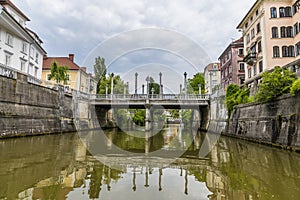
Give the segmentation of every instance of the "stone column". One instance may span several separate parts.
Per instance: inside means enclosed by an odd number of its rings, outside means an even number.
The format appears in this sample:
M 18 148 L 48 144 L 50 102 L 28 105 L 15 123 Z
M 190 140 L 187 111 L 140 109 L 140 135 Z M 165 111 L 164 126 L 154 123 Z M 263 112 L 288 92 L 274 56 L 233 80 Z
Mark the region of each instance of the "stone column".
M 161 97 L 162 94 L 162 74 L 160 71 L 159 76 L 159 93 Z
M 145 131 L 148 132 L 146 131 L 151 131 L 152 127 L 151 125 L 152 121 L 151 116 L 151 110 L 150 105 L 147 105 L 146 107 L 146 111 L 145 126 Z
M 114 86 L 114 73 L 112 73 L 111 76 L 111 98 L 113 96 L 114 92 L 113 90 Z
M 137 86 L 138 82 L 137 84 L 138 73 L 135 73 L 135 94 L 137 94 Z
M 144 90 L 145 86 L 143 83 L 142 88 L 142 94 L 144 94 Z
M 193 121 L 192 128 L 196 130 L 200 129 L 201 118 L 200 111 L 199 109 L 194 109 L 193 112 Z
M 185 92 L 184 95 L 185 93 L 185 98 L 187 98 L 187 74 L 188 73 L 184 72 L 184 86 Z

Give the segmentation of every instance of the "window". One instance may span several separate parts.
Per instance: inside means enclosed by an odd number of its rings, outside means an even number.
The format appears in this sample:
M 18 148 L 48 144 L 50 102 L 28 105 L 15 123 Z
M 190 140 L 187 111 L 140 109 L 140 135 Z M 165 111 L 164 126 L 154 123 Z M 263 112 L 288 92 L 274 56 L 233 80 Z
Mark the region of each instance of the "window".
M 38 71 L 38 67 L 35 67 L 34 73 L 34 77 L 37 77 Z
M 259 73 L 263 72 L 263 62 L 261 60 L 259 63 Z
M 50 81 L 51 79 L 50 78 L 50 74 L 47 74 L 47 80 Z
M 239 63 L 239 69 L 240 71 L 244 71 L 245 69 L 245 64 L 243 63 Z
M 280 28 L 281 34 L 281 38 L 285 38 L 286 36 L 286 27 L 282 27 Z
M 284 7 L 280 7 L 279 10 L 279 14 L 280 18 L 285 17 L 285 8 Z
M 282 56 L 284 57 L 288 57 L 288 47 L 286 46 L 282 46 Z
M 279 47 L 278 46 L 274 46 L 273 49 L 273 57 L 276 58 L 280 57 Z
M 257 68 L 255 64 L 253 67 L 253 75 L 255 76 L 257 73 Z
M 255 30 L 253 28 L 251 31 L 251 39 L 253 39 L 255 35 Z
M 251 78 L 251 68 L 249 68 L 248 71 L 248 78 Z
M 253 45 L 251 48 L 251 52 L 254 53 L 256 53 L 256 45 Z
M 240 77 L 239 80 L 239 84 L 242 85 L 244 84 L 245 79 L 242 77 Z
M 230 64 L 229 69 L 229 73 L 232 73 L 232 66 Z
M 248 23 L 246 23 L 245 26 L 246 30 L 248 27 Z
M 250 35 L 248 33 L 246 37 L 246 42 L 249 43 L 250 41 Z
M 70 74 L 66 74 L 66 77 L 69 82 L 70 80 Z
M 261 47 L 262 49 L 261 45 L 261 41 L 259 41 L 258 44 L 258 52 L 259 54 L 262 50 Z
M 6 39 L 5 43 L 10 46 L 12 47 L 13 45 L 13 36 L 11 34 L 7 33 L 6 35 Z
M 32 46 L 30 49 L 30 57 L 33 58 L 34 54 L 34 48 Z
M 36 52 L 35 62 L 38 63 L 39 58 L 39 54 Z
M 11 66 L 11 54 L 6 53 L 5 56 L 5 65 L 9 67 Z
M 296 56 L 300 55 L 300 43 L 299 43 L 297 44 L 296 45 Z
M 23 42 L 22 45 L 22 52 L 26 54 L 27 52 L 27 47 L 28 47 L 27 43 Z
M 278 32 L 278 28 L 276 27 L 272 27 L 272 38 L 278 38 L 279 37 Z
M 295 25 L 294 23 L 294 35 L 297 35 L 299 32 L 299 26 L 298 21 Z
M 271 14 L 271 18 L 277 18 L 277 11 L 276 7 L 272 7 L 270 8 Z
M 257 25 L 257 34 L 260 33 L 261 29 L 260 24 L 259 22 Z
M 26 70 L 25 66 L 26 62 L 23 60 L 21 60 L 20 63 L 20 68 L 22 72 L 25 72 L 26 71 L 25 68 Z
M 256 16 L 258 16 L 259 12 L 260 11 L 256 10 Z
M 285 8 L 285 17 L 292 17 L 291 6 L 290 8 L 289 6 Z
M 32 75 L 33 73 L 33 64 L 30 63 L 29 68 L 29 74 Z
M 294 46 L 289 46 L 288 49 L 288 57 L 294 57 L 295 55 Z
M 292 11 L 293 9 L 293 14 L 294 16 L 297 12 L 298 11 L 298 7 L 295 5 L 293 5 Z
M 293 28 L 294 27 L 290 26 L 286 28 L 286 37 L 290 37 L 288 38 L 293 37 Z
M 243 50 L 244 52 L 243 48 L 239 48 L 241 49 L 238 49 L 238 55 L 243 56 L 244 53 Z

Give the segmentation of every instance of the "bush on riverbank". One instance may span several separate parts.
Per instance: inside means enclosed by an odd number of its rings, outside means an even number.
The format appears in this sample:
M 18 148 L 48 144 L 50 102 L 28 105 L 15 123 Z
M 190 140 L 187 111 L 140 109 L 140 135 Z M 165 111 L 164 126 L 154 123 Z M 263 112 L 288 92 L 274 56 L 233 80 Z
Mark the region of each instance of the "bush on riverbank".
M 292 85 L 290 91 L 290 93 L 294 96 L 298 93 L 300 93 L 300 78 L 298 78 Z

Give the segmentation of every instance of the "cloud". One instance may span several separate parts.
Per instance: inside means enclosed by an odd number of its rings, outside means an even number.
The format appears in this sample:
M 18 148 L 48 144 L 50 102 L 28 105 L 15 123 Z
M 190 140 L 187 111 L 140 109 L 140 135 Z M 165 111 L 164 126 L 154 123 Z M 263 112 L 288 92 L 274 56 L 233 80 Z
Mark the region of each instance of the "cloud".
M 50 56 L 58 55 L 65 56 L 69 53 L 75 53 L 76 63 L 81 64 L 90 51 L 103 41 L 119 33 L 140 28 L 156 27 L 174 30 L 196 41 L 206 52 L 210 56 L 211 60 L 216 60 L 220 54 L 231 41 L 231 38 L 236 38 L 240 36 L 235 28 L 249 9 L 256 0 L 219 0 L 214 2 L 205 0 L 168 0 L 164 1 L 158 0 L 132 0 L 128 1 L 114 0 L 90 0 L 85 2 L 77 0 L 68 1 L 66 0 L 54 0 L 50 1 L 42 0 L 12 0 L 32 20 L 28 25 L 39 34 L 44 42 L 44 47 Z

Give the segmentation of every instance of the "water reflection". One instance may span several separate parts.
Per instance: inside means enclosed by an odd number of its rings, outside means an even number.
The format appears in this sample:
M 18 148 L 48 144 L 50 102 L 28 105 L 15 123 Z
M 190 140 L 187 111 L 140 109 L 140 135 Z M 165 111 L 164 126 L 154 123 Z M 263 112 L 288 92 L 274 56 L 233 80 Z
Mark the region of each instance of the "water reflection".
M 101 154 L 105 160 L 106 166 L 100 162 L 87 151 L 77 134 L 69 134 L 0 140 L 0 199 L 148 199 L 294 199 L 300 199 L 300 158 L 299 154 L 292 153 L 230 138 L 221 138 L 208 156 L 204 159 L 197 158 L 205 134 L 187 132 L 179 127 L 170 127 L 164 131 L 155 135 L 148 140 L 138 139 L 116 130 L 104 132 L 106 140 L 102 141 L 101 153 L 105 150 L 106 155 Z M 166 155 L 180 149 L 184 149 L 188 152 L 175 161 Z M 133 153 L 138 152 L 138 155 L 126 156 L 118 154 L 114 146 L 125 149 Z M 165 154 L 159 157 L 147 156 L 147 147 L 151 153 L 158 149 L 163 149 Z M 84 133 L 88 139 L 97 137 L 98 132 Z M 197 138 L 195 142 L 191 142 L 193 138 Z M 187 147 L 188 142 L 193 144 Z M 175 162 L 170 163 L 170 159 Z

